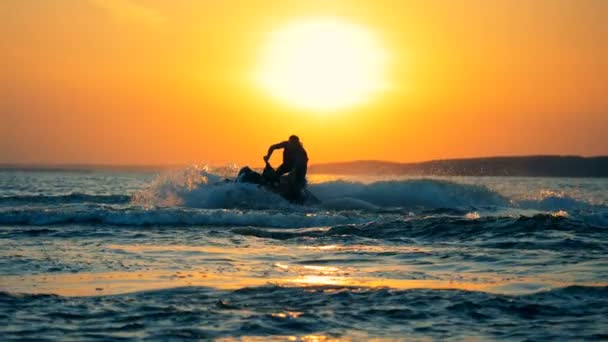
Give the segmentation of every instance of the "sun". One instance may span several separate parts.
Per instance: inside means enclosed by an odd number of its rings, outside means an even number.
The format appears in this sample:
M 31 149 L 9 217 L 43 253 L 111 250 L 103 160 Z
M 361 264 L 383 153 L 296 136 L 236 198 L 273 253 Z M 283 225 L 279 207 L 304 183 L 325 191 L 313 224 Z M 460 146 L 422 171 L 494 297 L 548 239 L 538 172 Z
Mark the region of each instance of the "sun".
M 263 48 L 256 81 L 273 96 L 289 105 L 311 110 L 323 111 L 340 109 L 353 106 L 367 101 L 386 85 L 384 78 L 387 55 L 373 35 L 362 27 L 350 23 L 332 19 L 316 19 L 293 23 L 272 33 Z

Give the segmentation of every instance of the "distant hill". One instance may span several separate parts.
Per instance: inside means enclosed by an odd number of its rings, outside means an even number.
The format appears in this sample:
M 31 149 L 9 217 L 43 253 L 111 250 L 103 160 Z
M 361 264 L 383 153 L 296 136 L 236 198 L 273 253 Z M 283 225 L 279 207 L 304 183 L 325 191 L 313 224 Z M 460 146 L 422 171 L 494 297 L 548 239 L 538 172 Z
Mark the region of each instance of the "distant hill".
M 321 164 L 317 164 L 309 166 L 309 172 L 319 174 L 370 175 L 443 175 L 466 176 L 521 176 L 544 177 L 608 177 L 608 156 L 594 157 L 566 156 L 520 156 L 516 157 L 495 157 L 460 159 L 438 160 L 416 163 L 401 163 L 377 161 L 359 161 Z

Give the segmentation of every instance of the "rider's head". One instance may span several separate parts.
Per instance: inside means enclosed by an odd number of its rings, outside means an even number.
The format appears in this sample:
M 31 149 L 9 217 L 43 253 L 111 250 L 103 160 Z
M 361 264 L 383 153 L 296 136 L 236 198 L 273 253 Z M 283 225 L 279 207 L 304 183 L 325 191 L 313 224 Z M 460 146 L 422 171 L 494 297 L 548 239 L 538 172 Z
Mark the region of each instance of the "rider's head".
M 291 135 L 289 138 L 289 142 L 295 143 L 299 143 L 299 137 L 295 135 Z

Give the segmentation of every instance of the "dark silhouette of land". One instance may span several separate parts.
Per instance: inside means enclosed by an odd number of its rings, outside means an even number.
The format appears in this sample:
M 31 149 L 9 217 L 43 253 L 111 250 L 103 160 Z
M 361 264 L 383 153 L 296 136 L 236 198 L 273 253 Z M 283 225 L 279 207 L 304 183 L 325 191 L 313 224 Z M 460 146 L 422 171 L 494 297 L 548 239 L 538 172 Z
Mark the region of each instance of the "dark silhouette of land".
M 360 161 L 320 164 L 310 166 L 309 173 L 324 174 L 363 175 L 424 175 L 479 176 L 517 176 L 540 177 L 608 177 L 608 156 L 592 157 L 568 156 L 518 156 L 514 157 L 495 157 L 460 159 L 436 160 L 417 163 L 401 163 L 378 161 Z
M 308 174 L 365 175 L 417 175 L 430 176 L 434 175 L 443 176 L 506 176 L 551 177 L 608 177 L 608 156 L 589 157 L 571 156 L 516 156 L 514 157 L 493 157 L 458 159 L 435 160 L 416 163 L 402 163 L 370 160 L 362 161 L 341 162 L 311 165 L 308 169 Z M 0 170 L 41 171 L 52 172 L 65 171 L 78 172 L 105 171 L 128 172 L 159 172 L 183 167 L 187 165 L 98 165 L 66 164 L 60 165 L 0 164 Z

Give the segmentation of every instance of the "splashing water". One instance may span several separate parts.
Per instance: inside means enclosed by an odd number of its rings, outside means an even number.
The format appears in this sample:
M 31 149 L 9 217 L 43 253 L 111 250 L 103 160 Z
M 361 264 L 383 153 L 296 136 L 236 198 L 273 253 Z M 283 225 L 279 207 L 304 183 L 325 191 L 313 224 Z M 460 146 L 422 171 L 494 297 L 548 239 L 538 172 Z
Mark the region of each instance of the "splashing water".
M 159 175 L 149 187 L 134 194 L 132 201 L 134 205 L 146 207 L 161 207 L 184 206 L 198 208 L 221 208 L 252 207 L 260 208 L 267 207 L 264 203 L 281 201 L 280 196 L 272 194 L 252 184 L 235 184 L 228 179 L 234 178 L 239 169 L 236 164 L 221 168 L 214 168 L 207 165 L 201 166 L 194 166 L 172 171 Z

